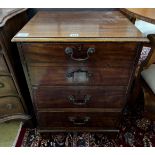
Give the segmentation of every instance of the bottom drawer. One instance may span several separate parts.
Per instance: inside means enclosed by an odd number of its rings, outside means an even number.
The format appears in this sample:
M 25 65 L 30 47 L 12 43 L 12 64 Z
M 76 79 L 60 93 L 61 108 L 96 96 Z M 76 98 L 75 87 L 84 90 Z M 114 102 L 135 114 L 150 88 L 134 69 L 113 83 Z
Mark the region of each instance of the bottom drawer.
M 117 128 L 119 122 L 120 116 L 121 113 L 115 112 L 76 112 L 39 112 L 38 115 L 38 122 L 39 128 L 52 129 L 50 130 L 57 128 L 61 129 L 68 128 L 93 128 L 108 129 L 112 129 Z
M 0 100 L 0 115 L 10 115 L 20 113 L 24 113 L 22 105 L 19 98 L 17 97 L 1 97 Z

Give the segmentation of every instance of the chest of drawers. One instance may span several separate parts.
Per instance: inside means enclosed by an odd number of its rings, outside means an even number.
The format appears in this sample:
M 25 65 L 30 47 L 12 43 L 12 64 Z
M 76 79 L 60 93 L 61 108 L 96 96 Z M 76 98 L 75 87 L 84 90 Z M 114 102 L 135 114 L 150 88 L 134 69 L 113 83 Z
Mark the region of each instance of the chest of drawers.
M 12 37 L 18 32 L 27 21 L 27 18 L 26 9 L 0 9 L 0 122 L 1 122 L 14 119 L 26 119 L 26 120 L 30 118 L 27 114 L 28 113 L 27 108 L 25 104 L 25 101 L 21 92 L 21 88 L 19 82 L 19 78 L 21 78 L 21 75 L 19 74 L 20 77 L 17 78 L 16 70 L 18 65 L 15 55 L 15 53 L 19 51 L 18 50 L 15 44 L 11 42 Z
M 116 131 L 119 124 L 123 109 L 127 102 L 131 88 L 135 70 L 143 43 L 149 41 L 134 27 L 135 26 L 118 11 L 86 11 L 66 12 L 38 12 L 21 31 L 20 30 L 12 40 L 17 43 L 23 67 L 36 114 L 38 123 L 38 128 L 43 131 L 76 130 Z

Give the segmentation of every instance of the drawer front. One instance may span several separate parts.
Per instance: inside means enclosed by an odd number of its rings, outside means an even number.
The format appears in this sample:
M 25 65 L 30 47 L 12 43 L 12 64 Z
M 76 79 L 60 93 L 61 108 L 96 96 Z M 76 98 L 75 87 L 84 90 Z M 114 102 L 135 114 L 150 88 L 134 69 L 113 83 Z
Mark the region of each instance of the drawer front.
M 38 119 L 39 127 L 47 127 L 52 129 L 52 127 L 61 127 L 65 128 L 69 127 L 73 127 L 78 128 L 76 127 L 84 128 L 91 127 L 93 128 L 98 127 L 104 129 L 115 128 L 118 124 L 120 116 L 120 113 L 113 112 L 101 113 L 103 112 L 98 113 L 92 112 L 78 112 L 80 113 L 72 112 L 38 112 Z
M 117 86 L 105 87 L 96 86 L 90 87 L 84 86 L 80 86 L 72 87 L 74 86 L 62 87 L 57 86 L 53 87 L 51 86 L 49 87 L 41 87 L 35 88 L 33 89 L 34 95 L 34 102 L 35 102 L 38 109 L 41 108 L 122 108 L 125 102 L 126 91 L 126 87 L 115 87 Z
M 6 63 L 2 54 L 0 54 L 0 74 L 4 74 L 9 73 Z
M 54 43 L 28 43 L 24 44 L 23 42 L 22 46 L 23 52 L 25 56 L 28 63 L 50 63 L 50 65 L 55 66 L 59 65 L 62 66 L 72 66 L 76 65 L 95 66 L 108 66 L 115 67 L 126 66 L 130 66 L 133 62 L 133 60 L 137 52 L 136 53 L 137 47 L 137 43 L 89 43 L 81 44 L 67 43 L 69 44 L 61 43 L 58 44 Z
M 22 113 L 24 112 L 22 106 L 20 99 L 18 97 L 14 97 L 10 96 L 11 97 L 1 97 L 0 100 L 0 115 L 9 115 L 13 114 Z
M 15 86 L 11 77 L 9 76 L 0 76 L 0 96 L 16 95 L 17 95 L 17 92 Z
M 29 73 L 32 85 L 78 85 L 76 84 L 85 85 L 120 85 L 122 86 L 127 85 L 131 74 L 131 69 L 121 68 L 96 68 L 90 67 L 92 68 L 84 67 L 57 67 L 43 66 L 37 67 L 39 66 L 29 66 Z

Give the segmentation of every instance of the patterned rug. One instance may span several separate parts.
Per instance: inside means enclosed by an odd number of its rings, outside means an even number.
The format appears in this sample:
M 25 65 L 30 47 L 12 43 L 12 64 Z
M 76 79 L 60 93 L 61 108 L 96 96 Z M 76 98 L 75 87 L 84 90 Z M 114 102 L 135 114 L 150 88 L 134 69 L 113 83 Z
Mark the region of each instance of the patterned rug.
M 120 130 L 116 137 L 116 138 L 113 139 L 109 137 L 104 133 L 97 133 L 89 132 L 91 133 L 85 132 L 73 132 L 65 133 L 67 132 L 61 133 L 44 133 L 40 134 L 36 129 L 26 129 L 26 130 L 21 146 L 24 147 L 131 147 L 135 146 L 140 147 L 150 147 L 155 146 L 155 128 L 149 120 L 145 118 L 135 120 L 125 119 L 123 125 L 121 125 Z

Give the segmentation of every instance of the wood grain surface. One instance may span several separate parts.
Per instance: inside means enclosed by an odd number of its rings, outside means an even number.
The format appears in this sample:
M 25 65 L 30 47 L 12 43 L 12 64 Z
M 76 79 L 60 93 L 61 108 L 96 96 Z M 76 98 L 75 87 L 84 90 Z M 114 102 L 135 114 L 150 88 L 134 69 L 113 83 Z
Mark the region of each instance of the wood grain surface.
M 140 40 L 146 42 L 148 41 L 148 39 L 142 35 L 140 31 L 123 15 L 118 11 L 105 11 L 101 12 L 95 11 L 89 11 L 61 12 L 39 11 L 36 16 L 31 19 L 28 24 L 24 26 L 22 30 L 16 34 L 12 41 L 21 42 L 46 42 L 50 41 L 59 42 L 59 41 L 68 42 L 69 40 L 73 40 L 78 42 L 85 41 L 111 41 L 131 41 L 131 37 L 133 42 L 134 41 L 138 41 Z
M 109 86 L 105 87 L 95 86 L 91 87 L 87 86 L 75 86 L 77 87 L 71 86 L 66 87 L 60 86 L 51 86 L 47 87 L 34 87 L 33 90 L 34 98 L 36 105 L 38 109 L 43 108 L 121 108 L 125 102 L 125 97 L 127 88 L 122 86 L 121 87 L 115 86 Z
M 121 115 L 131 91 L 132 83 L 134 79 L 134 74 L 143 44 L 142 42 L 148 42 L 148 39 L 142 35 L 128 19 L 118 11 L 64 11 L 50 12 L 40 11 L 25 25 L 21 31 L 16 34 L 12 41 L 17 42 L 22 63 L 31 95 L 37 118 L 38 128 L 44 131 L 63 130 L 63 131 L 74 130 L 99 130 L 116 131 L 120 122 Z
M 122 11 L 134 18 L 139 18 L 137 19 L 143 20 L 147 22 L 149 22 L 155 24 L 155 8 L 124 8 L 120 10 Z

